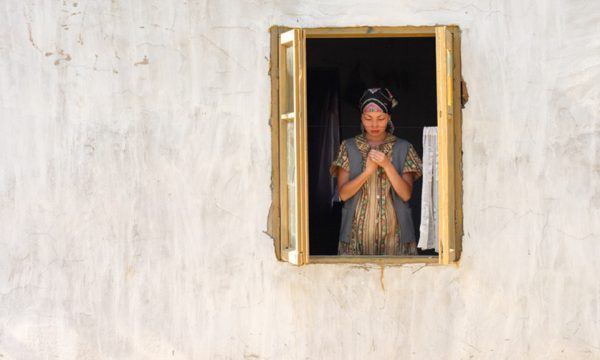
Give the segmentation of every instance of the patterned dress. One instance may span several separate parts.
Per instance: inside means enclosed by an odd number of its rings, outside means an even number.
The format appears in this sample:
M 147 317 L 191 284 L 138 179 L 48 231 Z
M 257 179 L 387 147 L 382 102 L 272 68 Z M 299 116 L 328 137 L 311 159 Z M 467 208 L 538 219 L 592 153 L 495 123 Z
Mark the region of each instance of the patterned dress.
M 392 195 L 393 188 L 384 170 L 380 167 L 371 175 L 361 188 L 362 191 L 358 200 L 352 223 L 351 241 L 349 243 L 339 242 L 338 255 L 417 255 L 416 242 L 400 244 L 400 231 L 395 214 Z M 341 144 L 337 158 L 331 165 L 330 172 L 332 176 L 336 176 L 339 167 L 349 171 L 349 160 L 345 141 L 355 141 L 362 157 L 363 171 L 366 165 L 366 158 L 371 147 L 363 135 L 358 135 L 354 139 L 346 140 Z M 415 180 L 422 175 L 422 162 L 414 147 L 410 145 L 403 169 L 403 173 L 413 172 Z M 382 152 L 391 160 L 392 156 L 393 145 L 397 138 L 389 133 L 383 143 L 373 148 Z

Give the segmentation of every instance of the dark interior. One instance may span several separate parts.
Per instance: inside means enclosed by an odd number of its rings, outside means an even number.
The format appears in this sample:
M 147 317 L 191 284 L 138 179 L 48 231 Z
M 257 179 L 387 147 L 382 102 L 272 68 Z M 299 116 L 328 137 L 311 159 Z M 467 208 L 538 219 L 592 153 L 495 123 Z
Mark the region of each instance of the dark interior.
M 333 144 L 336 155 L 340 140 L 350 138 L 360 133 L 360 116 L 357 104 L 364 89 L 370 87 L 388 87 L 400 103 L 391 113 L 395 129 L 394 134 L 411 142 L 421 157 L 423 126 L 436 126 L 436 85 L 435 38 L 431 37 L 413 38 L 375 38 L 307 39 L 306 45 L 307 63 L 309 195 L 309 223 L 310 255 L 336 255 L 341 217 L 341 203 L 332 201 L 331 180 L 328 169 L 333 157 L 331 149 Z M 417 236 L 419 236 L 421 191 L 422 181 L 418 180 L 414 185 L 413 195 L 410 201 Z M 430 253 L 419 251 L 424 255 Z

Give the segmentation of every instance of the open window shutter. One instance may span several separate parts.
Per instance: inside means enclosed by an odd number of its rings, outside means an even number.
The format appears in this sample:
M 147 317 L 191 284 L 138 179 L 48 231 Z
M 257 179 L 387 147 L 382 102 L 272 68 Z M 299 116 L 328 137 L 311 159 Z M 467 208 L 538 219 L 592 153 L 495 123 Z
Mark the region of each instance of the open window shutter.
M 305 51 L 305 39 L 303 29 L 294 29 L 280 34 L 279 43 L 279 130 L 279 150 L 281 222 L 280 242 L 282 259 L 297 265 L 307 262 L 308 210 L 308 200 L 306 150 L 306 78 Z
M 440 263 L 448 264 L 460 258 L 457 237 L 461 236 L 462 229 L 460 204 L 462 186 L 460 162 L 461 154 L 460 150 L 461 122 L 460 113 L 461 109 L 460 94 L 460 33 L 456 27 L 440 26 L 436 28 L 436 66 L 437 88 L 438 136 L 439 158 L 439 233 Z

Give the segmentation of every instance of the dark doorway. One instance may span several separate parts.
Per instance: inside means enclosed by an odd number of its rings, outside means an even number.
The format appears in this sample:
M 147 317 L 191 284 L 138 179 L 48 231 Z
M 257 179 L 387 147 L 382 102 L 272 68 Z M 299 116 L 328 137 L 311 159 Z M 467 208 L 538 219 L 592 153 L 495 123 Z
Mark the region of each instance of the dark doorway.
M 396 136 L 409 140 L 422 158 L 422 146 L 423 126 L 437 126 L 436 109 L 436 83 L 435 38 L 431 37 L 413 38 L 374 38 L 306 39 L 307 71 L 309 202 L 309 221 L 310 255 L 336 255 L 341 217 L 341 203 L 334 201 L 328 176 L 328 166 L 336 155 L 340 140 L 350 138 L 360 133 L 360 116 L 357 104 L 362 91 L 368 87 L 388 87 L 400 103 L 391 113 Z M 419 233 L 422 183 L 420 179 L 414 184 L 413 196 L 410 201 L 417 237 Z

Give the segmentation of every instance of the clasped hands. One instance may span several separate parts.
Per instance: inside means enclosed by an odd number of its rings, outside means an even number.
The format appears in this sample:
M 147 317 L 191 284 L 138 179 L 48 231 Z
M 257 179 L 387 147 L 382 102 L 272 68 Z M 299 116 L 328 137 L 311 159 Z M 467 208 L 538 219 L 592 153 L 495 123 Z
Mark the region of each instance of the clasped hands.
M 376 150 L 370 150 L 367 156 L 366 167 L 365 171 L 371 174 L 376 171 L 378 167 L 382 167 L 384 170 L 391 165 L 391 161 L 383 152 Z

